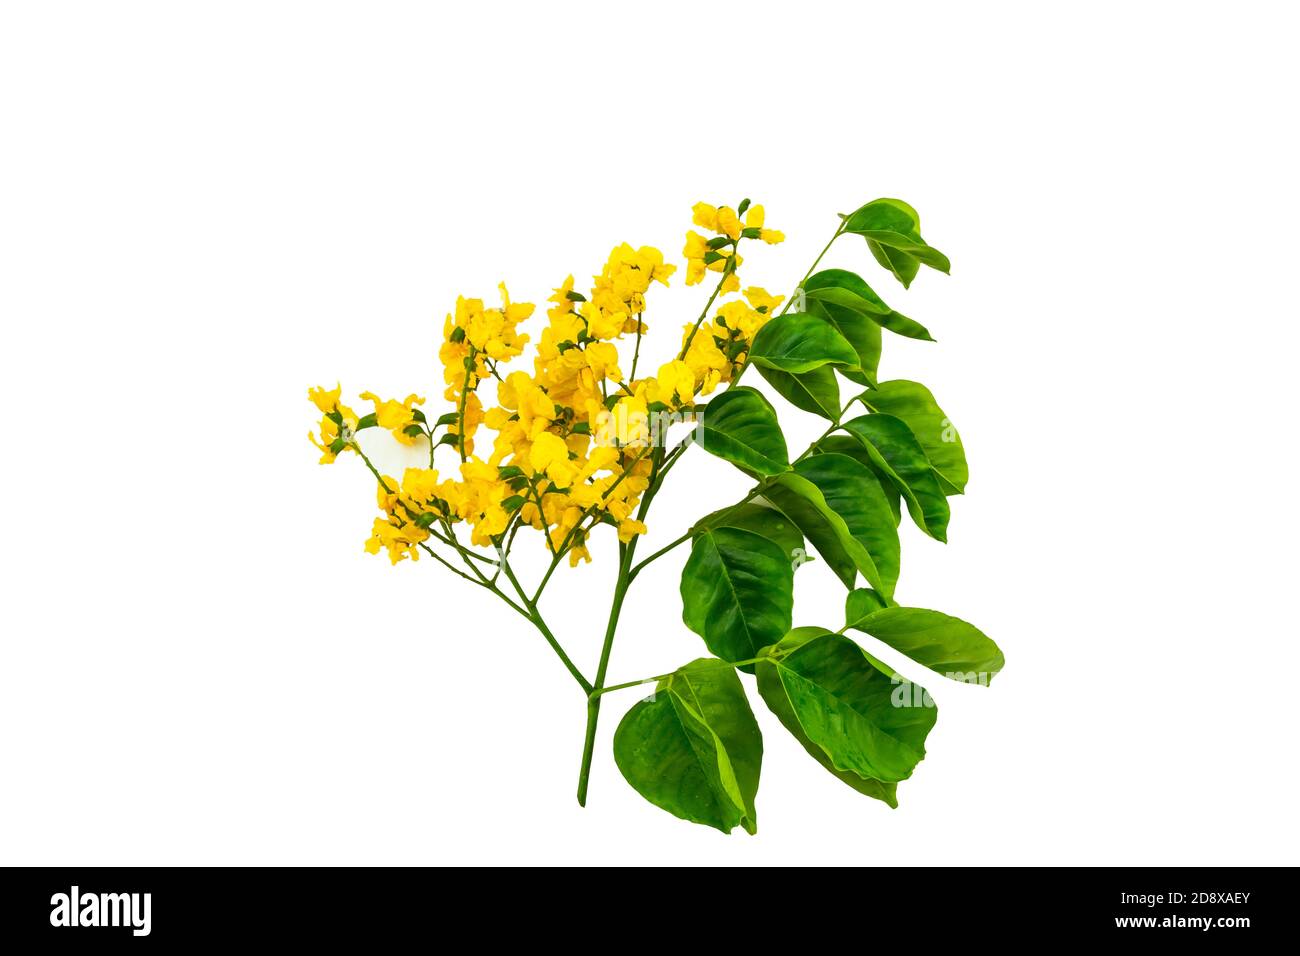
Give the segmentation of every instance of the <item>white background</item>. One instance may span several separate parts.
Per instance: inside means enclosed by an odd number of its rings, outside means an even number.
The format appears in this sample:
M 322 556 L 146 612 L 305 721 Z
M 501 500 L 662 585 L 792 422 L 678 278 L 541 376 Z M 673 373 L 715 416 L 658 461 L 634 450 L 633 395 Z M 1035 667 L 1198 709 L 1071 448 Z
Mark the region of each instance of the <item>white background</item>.
M 1295 401 L 1297 216 L 1294 23 L 1283 5 L 1041 4 L 691 4 L 650 5 L 6 4 L 0 27 L 0 288 L 3 328 L 3 636 L 0 645 L 0 863 L 58 864 L 281 863 L 1296 863 Z M 750 195 L 789 240 L 746 261 L 744 279 L 784 292 L 797 280 L 842 213 L 883 194 L 918 207 L 927 238 L 953 258 L 951 278 L 927 270 L 906 293 L 846 239 L 827 261 L 862 270 L 895 305 L 931 327 L 938 345 L 887 338 L 882 376 L 924 379 L 961 429 L 974 475 L 943 547 L 905 525 L 900 601 L 964 616 L 1000 641 L 1010 664 L 990 690 L 928 679 L 941 707 L 927 756 L 892 811 L 847 789 L 815 765 L 755 699 L 766 742 L 757 839 L 688 825 L 643 802 L 613 767 L 609 735 L 637 691 L 608 697 L 587 810 L 573 801 L 584 713 L 579 693 L 536 633 L 496 600 L 426 561 L 394 567 L 361 551 L 373 512 L 372 482 L 354 458 L 325 469 L 304 437 L 317 416 L 305 397 L 308 384 L 437 396 L 440 324 L 458 293 L 490 297 L 503 278 L 518 299 L 540 301 L 571 271 L 583 286 L 617 241 L 656 244 L 677 260 L 694 201 L 732 202 Z M 680 621 L 677 552 L 638 581 L 614 654 L 611 681 L 660 673 L 704 652 Z M 613 569 L 612 544 L 602 541 L 594 564 L 561 574 L 543 606 L 583 667 L 593 672 Z M 657 502 L 648 549 L 748 486 L 727 464 L 694 451 Z M 663 360 L 706 294 L 678 278 L 650 300 L 656 359 Z M 824 564 L 799 572 L 796 623 L 839 625 L 843 591 Z M 376 430 L 366 440 L 391 470 L 403 465 L 395 444 Z M 788 409 L 794 446 L 821 426 Z

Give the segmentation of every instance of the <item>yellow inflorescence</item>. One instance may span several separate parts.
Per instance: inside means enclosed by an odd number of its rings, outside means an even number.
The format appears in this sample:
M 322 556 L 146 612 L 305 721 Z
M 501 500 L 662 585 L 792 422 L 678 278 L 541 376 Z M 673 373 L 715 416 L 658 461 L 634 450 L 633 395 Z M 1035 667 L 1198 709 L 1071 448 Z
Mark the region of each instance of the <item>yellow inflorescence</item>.
M 548 298 L 547 323 L 536 343 L 533 374 L 500 368 L 522 353 L 530 338 L 516 327 L 534 314 L 534 304 L 512 302 L 503 283 L 500 307 L 486 308 L 482 300 L 460 297 L 446 321 L 439 355 L 453 420 L 443 427 L 460 459 L 458 477 L 441 478 L 433 468 L 408 468 L 400 481 L 384 475 L 378 489 L 379 516 L 364 547 L 373 554 L 385 550 L 394 564 L 418 553 L 434 532 L 454 538 L 453 524 L 466 523 L 474 546 L 499 546 L 504 536 L 523 524 L 543 532 L 550 552 L 574 565 L 589 558 L 586 535 L 599 523 L 613 524 L 622 543 L 648 530 L 634 515 L 653 474 L 651 413 L 689 411 L 697 397 L 733 380 L 743 365 L 754 336 L 783 300 L 756 287 L 716 307 L 712 316 L 685 326 L 678 357 L 661 365 L 655 375 L 625 380 L 617 343 L 627 335 L 645 335 L 646 296 L 653 281 L 665 285 L 676 270 L 656 248 L 624 244 L 613 249 L 586 297 L 576 293 L 571 275 Z M 434 441 L 434 430 L 419 407 L 425 399 L 413 394 L 400 402 L 362 393 L 376 408 L 368 422 L 340 403 L 341 389 L 311 388 L 308 396 L 323 414 L 319 435 L 310 435 L 328 464 L 343 450 L 360 451 L 355 432 L 372 424 L 389 430 L 399 442 Z M 742 216 L 728 206 L 695 205 L 693 223 L 715 234 L 713 238 L 687 232 L 687 285 L 698 283 L 707 271 L 721 272 L 720 295 L 738 291 L 739 242 L 752 238 L 776 244 L 784 235 L 765 228 L 763 207 L 750 205 Z M 475 436 L 482 425 L 496 433 L 486 460 L 476 453 Z M 496 406 L 486 410 L 477 390 L 489 377 L 496 382 Z

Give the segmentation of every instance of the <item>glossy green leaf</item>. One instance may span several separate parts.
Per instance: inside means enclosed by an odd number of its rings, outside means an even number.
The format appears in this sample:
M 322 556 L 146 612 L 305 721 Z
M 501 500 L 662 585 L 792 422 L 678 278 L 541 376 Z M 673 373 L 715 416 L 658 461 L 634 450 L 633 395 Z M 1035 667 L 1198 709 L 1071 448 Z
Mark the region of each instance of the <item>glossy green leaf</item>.
M 723 527 L 734 528 L 755 533 L 776 543 L 792 561 L 803 552 L 804 540 L 799 530 L 782 512 L 767 504 L 756 501 L 749 501 L 722 509 L 707 516 L 696 524 L 692 531 Z
M 782 689 L 763 695 L 764 683 L 759 683 L 760 693 L 769 709 L 776 715 L 782 724 L 809 754 L 830 773 L 852 788 L 865 795 L 882 801 L 892 808 L 897 808 L 897 783 L 880 781 L 873 778 L 864 778 L 855 772 L 836 769 L 826 750 L 808 738 L 802 727 L 787 696 Z M 798 630 L 822 630 L 814 628 Z
M 796 628 L 775 645 L 766 649 L 756 669 L 760 695 L 787 728 L 823 751 L 833 770 L 892 784 L 908 778 L 925 754 L 924 742 L 938 715 L 927 693 L 873 659 L 849 639 L 824 628 Z
M 846 218 L 844 225 L 845 231 L 863 236 L 878 262 L 893 273 L 906 288 L 916 276 L 920 262 L 945 273 L 950 272 L 950 263 L 946 256 L 926 243 L 921 237 L 919 216 L 909 204 L 895 199 L 879 199 L 866 204 Z
M 857 623 L 863 620 L 871 614 L 890 606 L 889 601 L 877 592 L 871 589 L 857 589 L 847 593 L 845 609 L 846 627 L 856 627 Z
M 900 493 L 893 479 L 876 467 L 875 462 L 860 440 L 845 434 L 835 434 L 824 438 L 816 445 L 818 453 L 828 453 L 843 454 L 853 458 L 872 470 L 879 482 L 893 515 L 895 527 L 901 523 L 901 514 Z
M 765 536 L 737 528 L 719 527 L 704 530 L 693 539 L 691 554 L 683 568 L 680 587 L 685 625 L 703 638 L 710 651 L 718 657 L 731 662 L 752 658 L 761 648 L 775 641 L 791 627 L 793 600 L 793 562 L 786 550 Z
M 799 462 L 794 471 L 780 476 L 764 491 L 765 496 L 792 520 L 846 586 L 853 589 L 858 571 L 875 587 L 890 594 L 898 572 L 898 548 L 896 530 L 884 496 L 874 475 L 858 462 L 844 456 L 818 455 Z M 877 548 L 884 567 L 878 567 L 871 548 Z
M 933 342 L 933 337 L 924 326 L 890 308 L 861 277 L 854 273 L 839 269 L 830 269 L 817 273 L 806 280 L 803 287 L 807 299 L 836 306 L 841 315 L 847 310 L 905 337 Z
M 862 394 L 861 399 L 866 406 L 874 411 L 894 416 L 906 424 L 920 443 L 947 494 L 962 494 L 969 477 L 967 462 L 959 434 L 949 418 L 938 405 L 929 389 L 919 383 L 906 380 L 893 380 L 879 383 L 877 387 Z
M 922 447 L 903 421 L 890 415 L 872 414 L 854 419 L 842 426 L 848 433 L 860 440 L 878 469 L 895 483 L 907 505 L 916 524 L 937 540 L 946 541 L 946 532 L 950 511 L 945 495 Z
M 788 470 L 789 462 L 787 447 L 772 406 L 757 390 L 746 386 L 732 387 L 715 398 L 702 410 L 696 432 L 696 441 L 704 450 L 732 462 L 751 474 L 772 475 Z
M 800 461 L 795 467 L 795 473 L 816 485 L 829 508 L 843 520 L 847 532 L 869 553 L 875 573 L 874 577 L 864 573 L 868 580 L 886 595 L 892 595 L 900 570 L 900 548 L 897 527 L 880 483 L 872 471 L 853 458 L 831 453 L 815 455 Z
M 797 375 L 757 365 L 759 372 L 775 389 L 779 394 L 798 408 L 821 416 L 832 421 L 837 418 L 841 407 L 838 384 L 832 366 L 825 366 Z
M 872 606 L 880 596 L 864 590 L 852 592 L 846 602 L 846 626 L 867 633 L 919 663 L 944 676 L 961 682 L 987 685 L 1006 663 L 1002 652 L 994 642 L 971 624 L 940 612 L 920 608 Z
M 714 827 L 728 834 L 737 824 L 753 835 L 757 828 L 754 803 L 761 774 L 762 736 L 734 667 L 706 657 L 689 663 L 658 683 L 654 696 L 636 703 L 621 720 L 613 739 L 616 765 L 630 785 L 650 802 L 685 820 Z
M 824 319 L 811 314 L 790 312 L 771 319 L 757 332 L 749 352 L 749 360 L 758 366 L 794 374 L 802 373 L 827 365 L 837 365 L 852 369 L 857 368 L 857 353 L 833 325 Z
M 857 353 L 859 370 L 840 368 L 840 372 L 847 378 L 858 383 L 870 385 L 875 384 L 881 351 L 881 325 L 861 312 L 832 303 L 823 299 L 809 298 L 805 295 L 803 311 L 822 317 L 836 327 Z

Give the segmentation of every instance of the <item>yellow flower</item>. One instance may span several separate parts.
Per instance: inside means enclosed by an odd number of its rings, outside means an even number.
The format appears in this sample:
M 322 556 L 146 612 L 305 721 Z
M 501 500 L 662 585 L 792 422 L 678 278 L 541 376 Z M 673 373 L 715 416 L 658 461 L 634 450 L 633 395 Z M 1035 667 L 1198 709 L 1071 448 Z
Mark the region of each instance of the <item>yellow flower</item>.
M 675 360 L 661 366 L 658 371 L 657 382 L 660 400 L 670 405 L 690 402 L 694 396 L 696 379 L 691 367 L 685 361 Z
M 743 294 L 753 308 L 769 316 L 774 316 L 777 309 L 784 300 L 785 296 L 771 296 L 763 288 L 752 286 L 745 289 Z
M 484 421 L 485 415 L 481 400 L 476 392 L 471 391 L 465 396 L 463 420 L 465 437 L 464 442 L 464 447 L 467 454 L 472 453 L 474 446 L 473 437 L 479 425 Z M 446 426 L 447 434 L 460 435 L 460 427 L 458 423 L 453 422 Z
M 574 290 L 574 276 L 568 275 L 560 287 L 554 289 L 548 301 L 556 304 L 548 310 L 548 317 L 553 320 L 573 311 L 574 300 L 568 295 Z
M 324 414 L 319 425 L 319 439 L 316 433 L 309 431 L 308 438 L 322 453 L 320 464 L 329 464 L 334 462 L 338 453 L 345 450 L 356 450 L 354 437 L 360 421 L 352 409 L 339 403 L 342 387 L 336 386 L 335 390 L 327 390 L 322 387 L 309 388 L 308 398 Z
M 414 406 L 424 403 L 425 399 L 415 394 L 411 394 L 404 401 L 390 400 L 382 400 L 372 392 L 363 392 L 360 397 L 364 400 L 374 402 L 376 421 L 379 426 L 390 430 L 397 440 L 406 445 L 412 445 L 420 434 L 411 434 L 406 430 L 417 424 Z
M 740 238 L 742 227 L 736 212 L 732 208 L 723 206 L 718 211 L 718 231 L 735 240 Z
M 605 340 L 614 339 L 621 335 L 628 316 L 626 311 L 611 313 L 607 312 L 593 300 L 582 304 L 581 314 L 586 321 L 588 334 L 592 339 Z
M 397 490 L 399 486 L 395 479 L 390 476 L 384 476 L 382 482 L 377 483 L 376 490 L 377 503 L 380 510 L 391 516 L 396 513 L 400 498 Z
M 718 232 L 718 211 L 716 207 L 703 202 L 697 202 L 692 208 L 694 224 L 713 232 Z
M 725 235 L 734 240 L 740 238 L 742 226 L 735 210 L 729 207 L 715 207 L 707 203 L 699 202 L 693 208 L 693 223 L 718 234 Z
M 705 238 L 694 231 L 688 231 L 683 254 L 687 259 L 687 266 L 686 285 L 698 284 L 703 278 L 706 268 L 704 258 L 710 251 Z
M 373 523 L 371 536 L 365 543 L 365 551 L 375 555 L 382 549 L 387 549 L 392 564 L 396 564 L 407 557 L 417 561 L 419 557 L 418 545 L 429 537 L 429 532 L 409 522 L 403 523 L 397 518 L 376 518 Z
M 610 410 L 601 407 L 592 426 L 592 431 L 599 446 L 644 445 L 649 439 L 649 421 L 647 383 L 643 381 L 635 388 L 635 394 L 622 396 Z
M 618 537 L 621 542 L 626 543 L 630 542 L 633 536 L 647 533 L 648 529 L 646 525 L 640 521 L 630 518 L 626 518 L 619 523 L 618 530 Z
M 418 507 L 425 505 L 439 496 L 439 475 L 437 470 L 421 468 L 407 468 L 404 473 L 401 485 L 402 496 Z
M 544 473 L 559 486 L 567 486 L 576 474 L 578 469 L 569 462 L 569 449 L 562 438 L 552 432 L 543 432 L 533 440 L 528 461 L 534 474 Z
M 715 333 L 726 334 L 726 330 L 709 325 L 701 327 L 692 338 L 683 359 L 692 372 L 699 392 L 708 395 L 722 382 L 731 380 L 733 369 L 732 364 L 718 345 Z M 683 340 L 684 347 L 693 327 L 689 325 L 684 329 Z
M 313 402 L 323 414 L 327 414 L 337 408 L 341 393 L 341 385 L 336 385 L 336 389 L 328 390 L 321 386 L 309 388 L 308 393 L 309 400 Z
M 621 381 L 622 375 L 618 365 L 618 351 L 614 345 L 604 342 L 596 342 L 588 345 L 584 350 L 584 355 L 587 363 L 598 380 L 610 379 L 616 382 Z
M 769 316 L 756 310 L 742 300 L 733 300 L 720 308 L 718 314 L 722 328 L 736 331 L 746 342 L 751 341 L 759 328 L 768 320 Z
M 746 213 L 745 227 L 759 230 L 759 238 L 767 244 L 776 244 L 782 242 L 785 238 L 782 232 L 775 230 L 769 230 L 762 228 L 765 220 L 765 211 L 763 205 L 751 205 Z

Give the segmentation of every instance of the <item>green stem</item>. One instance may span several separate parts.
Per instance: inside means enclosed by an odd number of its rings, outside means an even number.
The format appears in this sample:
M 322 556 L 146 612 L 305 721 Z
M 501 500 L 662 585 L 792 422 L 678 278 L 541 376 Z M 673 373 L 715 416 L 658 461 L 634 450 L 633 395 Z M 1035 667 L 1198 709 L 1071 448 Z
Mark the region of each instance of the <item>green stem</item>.
M 716 286 L 708 300 L 702 312 L 696 321 L 676 359 L 680 360 L 684 359 L 701 325 L 707 316 L 712 305 L 719 294 L 723 285 L 732 273 L 724 271 L 723 277 Z
M 693 531 L 689 530 L 672 542 L 655 552 L 632 568 L 629 573 L 629 583 L 634 580 L 643 568 L 658 558 L 669 552 L 692 537 Z
M 777 316 L 784 315 L 793 303 L 800 289 L 811 275 L 837 238 L 844 233 L 844 221 L 841 221 L 840 225 L 813 262 L 805 274 L 788 297 L 784 305 Z M 746 355 L 745 364 L 741 366 L 740 370 L 729 384 L 729 388 L 736 386 L 747 370 L 750 364 Z
M 458 432 L 458 449 L 461 462 L 464 463 L 467 459 L 465 448 L 465 414 L 470 378 L 475 365 L 476 349 L 471 345 L 468 353 L 466 369 L 459 401 L 457 422 Z
M 538 514 L 543 524 L 545 530 L 546 522 L 541 493 L 536 486 L 533 478 L 530 477 L 526 479 L 529 490 L 531 490 L 535 504 L 538 510 Z M 543 532 L 546 545 L 549 551 L 554 555 L 556 554 L 556 548 L 548 533 Z M 534 604 L 537 598 L 534 597 Z
M 600 706 L 599 690 L 605 679 L 612 650 L 612 646 L 622 606 L 630 583 L 629 568 L 636 542 L 634 538 L 623 550 L 619 566 L 618 577 L 593 688 L 588 691 L 587 721 L 577 795 L 578 804 L 585 807 Z
M 593 691 L 602 687 L 606 676 L 614 638 L 624 599 L 631 582 L 630 570 L 639 539 L 635 537 L 626 545 L 620 546 L 620 559 L 618 576 L 597 671 L 594 682 Z M 589 692 L 588 715 L 577 795 L 580 806 L 585 806 L 599 712 L 599 693 L 594 696 Z M 637 512 L 637 520 L 644 520 L 657 491 L 656 481 L 662 461 L 663 448 L 654 449 L 650 480 Z
M 502 567 L 508 579 L 527 606 L 527 611 L 523 613 L 537 628 L 550 645 L 566 668 L 586 693 L 590 694 L 593 688 L 569 657 L 551 631 L 535 605 L 529 601 L 508 563 L 503 560 Z
M 634 354 L 630 375 L 631 380 L 635 381 L 639 358 L 639 354 L 642 337 L 642 313 L 638 313 L 637 318 L 638 323 L 635 343 Z M 631 391 L 625 386 L 621 386 L 631 394 Z
M 598 501 L 583 511 L 577 522 L 562 541 L 558 549 L 553 549 L 553 558 L 538 587 L 531 600 L 536 605 L 546 585 L 577 535 L 582 529 L 583 522 L 598 509 L 629 474 L 632 469 L 645 455 L 649 450 L 648 448 L 635 457 L 618 477 L 604 492 Z
M 674 672 L 668 673 L 595 689 L 590 692 L 590 696 L 594 698 L 610 692 L 626 689 L 662 680 L 672 676 Z M 730 662 L 734 668 L 758 663 L 763 658 L 752 658 L 736 662 Z
M 786 313 L 793 302 L 797 293 L 811 275 L 836 239 L 844 233 L 845 220 L 842 220 L 831 238 L 823 248 L 798 284 L 795 288 L 778 315 L 782 315 Z
M 522 608 L 497 587 L 493 579 L 489 579 L 468 559 L 489 560 L 466 550 L 455 538 L 449 526 L 446 531 L 452 536 L 450 540 L 439 535 L 431 529 L 427 529 L 431 536 L 452 546 L 477 578 L 466 574 L 455 567 L 422 542 L 419 546 L 442 565 L 467 580 L 492 592 L 514 610 L 531 621 L 540 632 L 585 693 L 589 694 L 593 688 L 568 656 L 543 619 L 534 602 L 529 600 L 505 558 L 501 556 L 500 565 L 523 603 Z M 393 491 L 357 444 L 357 451 L 386 492 L 393 493 Z

